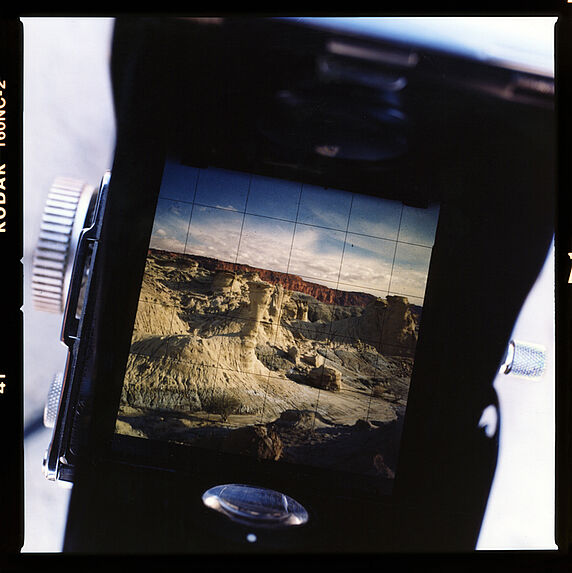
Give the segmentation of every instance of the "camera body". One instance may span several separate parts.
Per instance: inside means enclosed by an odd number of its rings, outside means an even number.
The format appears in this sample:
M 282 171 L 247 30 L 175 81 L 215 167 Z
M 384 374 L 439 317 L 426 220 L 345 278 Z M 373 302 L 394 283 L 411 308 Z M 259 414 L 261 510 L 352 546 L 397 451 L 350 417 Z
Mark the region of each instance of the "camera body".
M 324 21 L 262 18 L 143 18 L 116 21 L 111 68 L 117 121 L 116 153 L 110 173 L 105 175 L 78 242 L 61 335 L 69 350 L 52 442 L 44 460 L 47 477 L 74 483 L 64 549 L 75 551 L 244 553 L 462 551 L 475 547 L 495 468 L 498 449 L 498 424 L 490 431 L 480 423 L 485 410 L 501 415 L 492 383 L 502 364 L 516 317 L 545 259 L 554 232 L 553 213 L 553 99 L 552 78 L 393 38 Z M 372 224 L 387 226 L 381 235 Z

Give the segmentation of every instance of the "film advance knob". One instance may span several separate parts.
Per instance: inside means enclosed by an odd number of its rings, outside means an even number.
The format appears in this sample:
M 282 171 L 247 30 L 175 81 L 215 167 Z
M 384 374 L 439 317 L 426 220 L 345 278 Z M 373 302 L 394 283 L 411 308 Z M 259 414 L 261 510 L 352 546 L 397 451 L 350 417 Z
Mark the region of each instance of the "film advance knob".
M 32 279 L 32 295 L 34 307 L 38 310 L 56 313 L 62 313 L 64 309 L 76 247 L 81 231 L 85 227 L 96 192 L 95 188 L 77 179 L 59 177 L 54 182 L 49 191 L 42 218 L 39 238 L 33 260 Z

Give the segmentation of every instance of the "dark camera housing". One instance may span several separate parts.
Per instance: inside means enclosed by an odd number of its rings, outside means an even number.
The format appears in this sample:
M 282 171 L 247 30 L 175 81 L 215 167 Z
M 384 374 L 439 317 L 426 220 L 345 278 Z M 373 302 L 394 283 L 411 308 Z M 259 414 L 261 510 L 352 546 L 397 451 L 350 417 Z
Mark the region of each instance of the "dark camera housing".
M 478 424 L 483 411 L 491 406 L 498 410 L 493 384 L 519 311 L 545 259 L 553 234 L 554 138 L 552 96 L 543 89 L 547 81 L 527 73 L 480 63 L 456 55 L 286 20 L 258 18 L 209 19 L 118 19 L 113 42 L 112 74 L 117 122 L 117 145 L 109 182 L 99 206 L 88 298 L 71 344 L 66 379 L 68 416 L 59 428 L 63 471 L 73 471 L 74 485 L 66 535 L 65 550 L 119 552 L 322 552 L 461 551 L 475 548 L 496 464 L 499 432 L 490 438 Z M 346 475 L 147 440 L 142 443 L 113 435 L 163 166 L 170 155 L 198 168 L 212 166 L 358 192 L 421 206 L 437 201 L 440 211 L 401 442 L 398 467 L 392 487 L 358 487 Z M 252 530 L 204 507 L 200 495 L 211 486 L 221 483 L 246 483 L 285 492 L 301 503 L 311 516 L 305 526 L 277 531 L 262 528 L 252 543 Z

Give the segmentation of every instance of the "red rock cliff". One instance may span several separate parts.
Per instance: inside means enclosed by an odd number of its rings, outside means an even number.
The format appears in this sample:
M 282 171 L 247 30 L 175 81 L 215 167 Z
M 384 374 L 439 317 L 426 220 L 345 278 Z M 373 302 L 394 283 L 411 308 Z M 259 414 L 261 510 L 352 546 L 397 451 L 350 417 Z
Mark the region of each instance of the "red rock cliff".
M 260 279 L 271 284 L 281 284 L 285 289 L 311 295 L 319 301 L 328 304 L 333 304 L 347 306 L 365 306 L 376 298 L 372 294 L 360 292 L 352 292 L 333 289 L 319 284 L 305 281 L 300 276 L 233 263 L 206 257 L 149 249 L 149 252 L 159 254 L 164 258 L 168 258 L 184 265 L 186 261 L 195 260 L 204 268 L 211 271 L 218 270 L 253 272 L 257 273 Z

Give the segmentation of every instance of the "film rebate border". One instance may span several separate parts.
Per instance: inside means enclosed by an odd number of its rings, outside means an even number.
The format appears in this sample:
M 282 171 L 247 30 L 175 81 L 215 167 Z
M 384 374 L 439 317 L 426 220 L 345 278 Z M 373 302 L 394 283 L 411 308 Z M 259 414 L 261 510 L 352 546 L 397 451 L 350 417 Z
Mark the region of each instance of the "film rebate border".
M 0 553 L 18 553 L 23 545 L 24 472 L 23 461 L 23 351 L 22 343 L 23 327 L 22 306 L 23 302 L 22 231 L 22 178 L 23 72 L 22 23 L 15 18 L 0 19 L 0 277 L 0 319 L 0 448 L 2 452 L 2 465 L 0 487 Z

